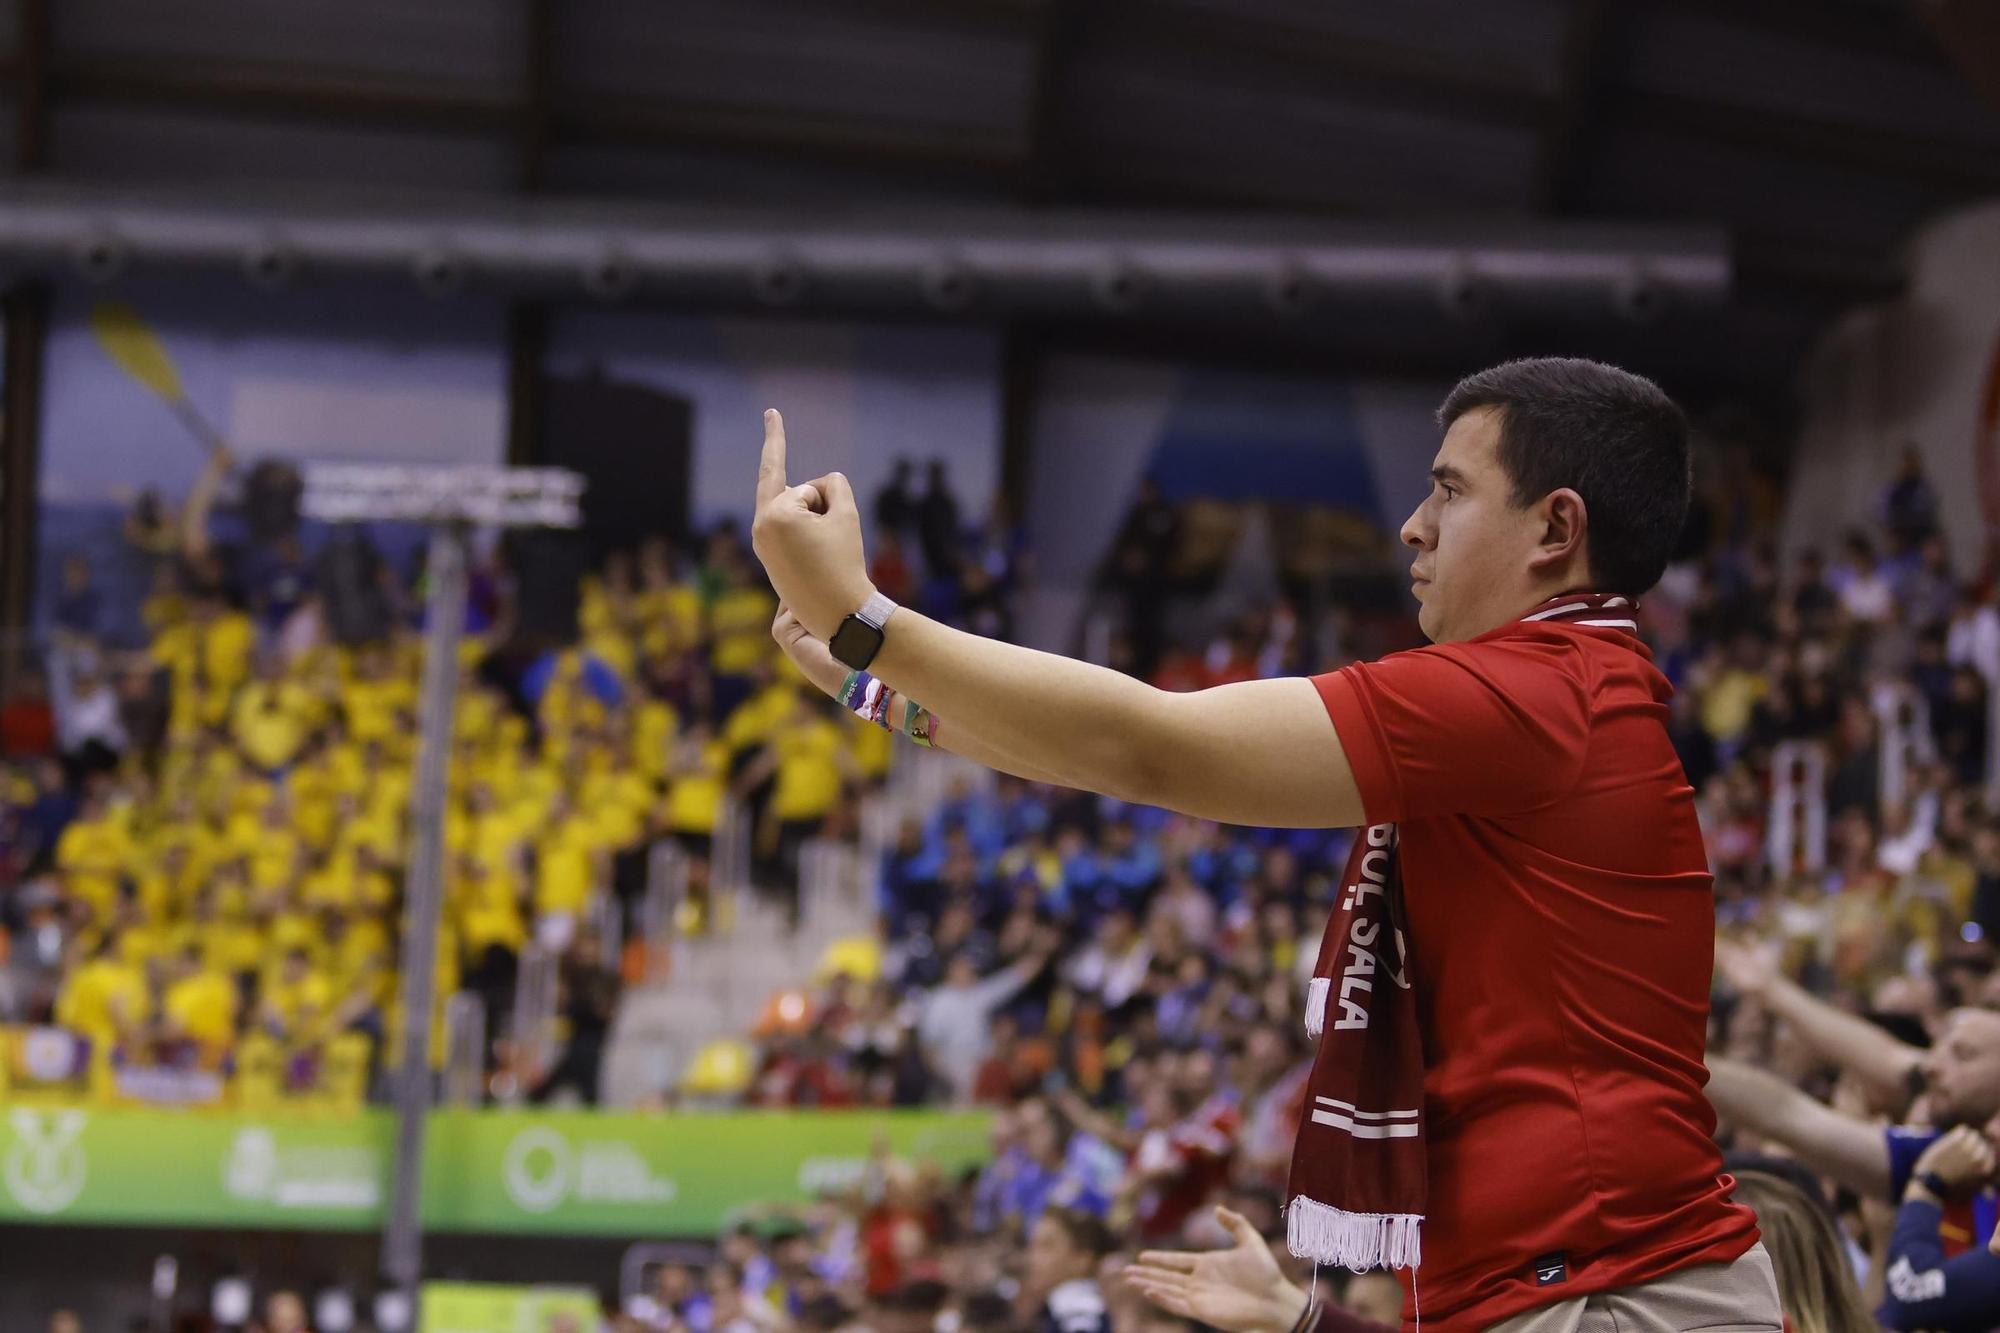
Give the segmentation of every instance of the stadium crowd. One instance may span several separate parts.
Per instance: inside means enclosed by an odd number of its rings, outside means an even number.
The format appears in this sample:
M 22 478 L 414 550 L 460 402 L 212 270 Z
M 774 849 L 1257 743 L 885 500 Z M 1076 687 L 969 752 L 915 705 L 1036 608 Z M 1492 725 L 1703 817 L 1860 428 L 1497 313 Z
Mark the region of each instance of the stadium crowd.
M 421 568 L 400 575 L 363 539 L 328 533 L 311 554 L 296 519 L 258 522 L 257 468 L 246 481 L 242 524 L 217 508 L 232 459 L 219 453 L 178 515 L 145 498 L 126 524 L 125 539 L 152 571 L 142 645 L 117 644 L 118 616 L 81 557 L 66 559 L 40 664 L 17 663 L 0 717 L 0 1087 L 206 1103 L 231 1095 L 357 1098 L 398 1053 L 397 949 L 415 753 L 422 622 Z M 482 997 L 491 1035 L 485 1071 L 491 1089 L 538 1098 L 566 1086 L 592 1102 L 620 978 L 635 964 L 615 948 L 636 921 L 650 845 L 671 837 L 705 859 L 728 799 L 747 802 L 759 885 L 796 885 L 798 848 L 808 835 L 854 829 L 853 799 L 886 772 L 889 739 L 804 689 L 769 638 L 775 603 L 735 525 L 722 522 L 691 552 L 659 539 L 612 554 L 573 590 L 575 634 L 556 640 L 523 631 L 512 553 L 486 546 L 471 575 L 453 732 L 433 1052 L 444 1059 L 444 1000 L 462 989 Z M 941 469 L 913 506 L 926 555 L 911 596 L 942 615 L 992 629 L 1014 555 L 997 528 L 965 536 Z M 509 1024 L 521 961 L 531 948 L 557 960 L 559 1062 L 534 1064 Z M 701 929 L 699 898 L 684 905 L 682 927 Z
M 2000 1259 L 1986 1253 L 1995 1215 L 1992 1142 L 2000 1133 L 2000 984 L 1991 943 L 2000 927 L 2000 825 L 1989 802 L 1990 691 L 2000 680 L 2000 620 L 1993 569 L 1954 571 L 1936 522 L 1936 497 L 1913 455 L 1870 526 L 1781 567 L 1768 485 L 1738 457 L 1709 457 L 1681 557 L 1640 611 L 1651 652 L 1677 689 L 1672 722 L 1716 873 L 1720 961 L 1712 1028 L 1721 1137 L 1772 1237 L 1794 1328 L 1985 1329 L 2000 1326 Z M 962 788 L 886 853 L 878 883 L 886 961 L 879 979 L 832 976 L 768 1043 L 745 1099 L 762 1105 L 979 1104 L 995 1107 L 994 1163 L 974 1178 L 943 1182 L 912 1169 L 868 1201 L 815 1214 L 784 1242 L 788 1278 L 770 1310 L 751 1301 L 749 1323 L 863 1320 L 872 1328 L 946 1309 L 948 1322 L 1149 1330 L 1174 1321 L 1109 1280 L 1063 1307 L 1034 1276 L 1045 1248 L 1109 1275 L 1143 1248 L 1202 1248 L 1230 1241 L 1216 1204 L 1272 1238 L 1309 1063 L 1300 1010 L 1310 956 L 1300 952 L 1329 907 L 1350 834 L 1227 828 L 1002 777 L 988 794 Z M 1333 670 L 1345 660 L 1336 635 L 1289 603 L 1232 616 L 1209 644 L 1161 642 L 1146 649 L 1157 683 L 1179 689 L 1280 671 Z M 771 1295 L 768 1269 L 739 1282 L 738 1237 L 716 1269 L 673 1276 L 639 1324 L 700 1330 L 719 1288 Z M 1126 525 L 1131 560 L 1112 580 L 1158 615 L 1158 592 L 1134 593 L 1171 560 L 1178 518 L 1149 490 Z M 1401 1299 L 1381 1275 L 1339 1280 L 1319 1275 L 1333 1301 L 1393 1325 Z M 820 1283 L 861 1274 L 837 1310 Z
M 1301 1272 L 1274 1239 L 1309 1056 L 1301 1018 L 1305 968 L 1351 834 L 1230 828 L 1003 778 L 987 791 L 962 786 L 886 851 L 879 878 L 880 973 L 828 976 L 763 1048 L 742 1100 L 768 1106 L 980 1104 L 995 1110 L 991 1164 L 961 1178 L 881 1155 L 859 1190 L 745 1219 L 705 1260 L 661 1263 L 611 1326 L 689 1333 L 1055 1329 L 1065 1333 L 1160 1333 L 1233 1317 L 1157 1280 L 1168 1251 L 1219 1250 L 1275 1290 L 1320 1285 L 1333 1329 L 1395 1325 L 1403 1298 L 1388 1276 Z M 2000 823 L 1991 811 L 1991 692 L 2000 682 L 1995 569 L 1954 570 L 1936 524 L 1936 495 L 1913 457 L 1867 528 L 1781 562 L 1768 483 L 1732 457 L 1709 457 L 1681 556 L 1639 612 L 1654 657 L 1677 688 L 1671 721 L 1716 873 L 1719 963 L 1710 1052 L 1722 1136 L 1775 1255 L 1795 1329 L 1989 1329 L 2000 1325 L 1992 1140 L 2000 1134 Z M 117 672 L 73 642 L 52 660 L 54 719 L 37 757 L 10 762 L 6 838 L 20 880 L 7 899 L 16 954 L 58 939 L 43 1009 L 98 1042 L 221 1048 L 252 1027 L 283 1040 L 384 1015 L 414 668 L 406 632 L 359 652 L 287 634 L 310 594 L 285 619 L 182 588 L 160 599 L 147 663 Z M 541 660 L 509 688 L 468 655 L 454 790 L 450 965 L 474 987 L 501 985 L 511 955 L 539 936 L 594 969 L 589 893 L 618 887 L 617 861 L 653 836 L 678 836 L 700 853 L 730 779 L 771 779 L 768 855 L 777 866 L 889 762 L 878 730 L 835 720 L 780 672 L 767 635 L 772 604 L 727 531 L 688 569 L 658 546 L 610 566 L 583 591 L 580 646 Z M 1339 666 L 1366 644 L 1344 612 L 1290 595 L 1229 617 L 1209 641 L 1123 643 L 1124 664 L 1171 688 Z M 877 582 L 917 598 L 937 569 L 893 568 L 944 520 L 902 491 L 877 501 Z M 1149 493 L 1112 584 L 1141 613 L 1147 561 L 1171 560 L 1178 519 Z M 995 526 L 955 579 L 965 617 L 999 631 L 985 588 L 1008 585 L 1020 555 Z M 8 708 L 8 736 L 33 735 L 34 693 Z M 170 679 L 164 718 L 145 712 L 156 672 Z

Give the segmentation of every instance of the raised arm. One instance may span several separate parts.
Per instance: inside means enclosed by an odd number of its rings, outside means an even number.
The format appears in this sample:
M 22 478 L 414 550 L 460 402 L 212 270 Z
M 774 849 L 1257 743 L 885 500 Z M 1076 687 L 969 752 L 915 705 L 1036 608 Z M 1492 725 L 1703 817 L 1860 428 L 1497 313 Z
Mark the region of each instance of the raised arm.
M 206 555 L 210 548 L 209 519 L 223 483 L 233 463 L 232 455 L 226 448 L 216 448 L 211 452 L 208 462 L 198 477 L 182 510 L 181 519 L 181 550 L 188 559 L 198 559 Z
M 1186 695 L 1164 692 L 1105 668 L 957 631 L 906 608 L 891 616 L 871 674 L 927 707 L 940 719 L 948 747 L 992 757 L 1005 771 L 1229 823 L 1295 827 L 1328 827 L 1361 823 L 1361 803 L 1335 729 L 1311 683 L 1304 679 L 1246 682 Z M 777 412 L 768 412 L 752 542 L 778 594 L 810 636 L 824 642 L 875 591 L 867 578 L 858 508 L 846 477 L 834 472 L 805 485 L 787 486 L 785 430 Z
M 1706 1092 L 1720 1119 L 1787 1146 L 1807 1166 L 1871 1198 L 1887 1198 L 1891 1181 L 1888 1149 L 1880 1129 L 1845 1116 L 1771 1074 L 1727 1057 L 1709 1056 L 1710 1079 Z
M 773 637 L 805 679 L 830 697 L 837 697 L 847 669 L 833 659 L 825 643 L 809 634 L 788 607 L 781 604 L 772 626 Z M 1066 780 L 1051 772 L 1023 763 L 982 742 L 965 728 L 939 728 L 933 746 L 987 767 L 1033 782 L 1058 786 L 1070 785 Z M 898 718 L 905 696 L 892 691 L 887 716 Z
M 1922 1050 L 1902 1042 L 1874 1024 L 1827 1003 L 1780 974 L 1771 949 L 1718 941 L 1716 947 L 1717 968 L 1741 994 L 1762 1004 L 1774 1016 L 1786 1021 L 1819 1056 L 1848 1070 L 1882 1091 L 1908 1094 L 1913 1075 L 1924 1059 Z

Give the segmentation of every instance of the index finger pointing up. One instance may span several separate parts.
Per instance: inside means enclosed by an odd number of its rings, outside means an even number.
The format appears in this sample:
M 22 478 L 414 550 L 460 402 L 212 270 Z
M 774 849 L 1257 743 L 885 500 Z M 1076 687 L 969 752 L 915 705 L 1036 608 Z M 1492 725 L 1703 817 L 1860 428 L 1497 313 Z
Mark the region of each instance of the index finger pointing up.
M 761 508 L 786 489 L 786 439 L 781 414 L 775 409 L 767 409 L 763 415 L 765 433 L 758 478 L 756 498 L 757 506 Z

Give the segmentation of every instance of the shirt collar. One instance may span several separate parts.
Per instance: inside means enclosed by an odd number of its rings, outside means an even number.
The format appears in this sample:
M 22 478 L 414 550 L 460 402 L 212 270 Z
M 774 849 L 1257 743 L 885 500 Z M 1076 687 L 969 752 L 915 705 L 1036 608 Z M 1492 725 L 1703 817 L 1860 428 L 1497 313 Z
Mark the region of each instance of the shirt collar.
M 1636 618 L 1638 607 L 1636 600 L 1626 595 L 1588 592 L 1568 592 L 1549 598 L 1516 623 L 1553 622 L 1620 631 L 1636 638 L 1638 629 Z

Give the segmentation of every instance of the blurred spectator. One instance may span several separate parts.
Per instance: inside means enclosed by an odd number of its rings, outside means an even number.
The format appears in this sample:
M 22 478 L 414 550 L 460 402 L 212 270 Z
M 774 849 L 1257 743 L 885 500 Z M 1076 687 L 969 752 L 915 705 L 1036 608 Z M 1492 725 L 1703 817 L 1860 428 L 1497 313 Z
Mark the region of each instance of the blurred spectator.
M 1103 580 L 1123 598 L 1123 621 L 1132 646 L 1132 671 L 1146 679 L 1153 676 L 1165 645 L 1163 608 L 1169 587 L 1169 569 L 1182 540 L 1179 512 L 1165 500 L 1152 476 L 1142 477 L 1138 494 L 1112 541 Z
M 264 1320 L 257 1328 L 259 1333 L 312 1333 L 302 1298 L 295 1291 L 281 1290 L 272 1294 L 267 1300 Z
M 0 754 L 19 757 L 29 757 L 55 754 L 57 745 L 56 716 L 48 696 L 48 681 L 41 671 L 31 668 L 22 668 L 7 681 L 5 706 L 0 706 Z
M 911 537 L 918 522 L 920 500 L 912 493 L 913 465 L 907 457 L 899 457 L 893 463 L 890 478 L 878 491 L 873 499 L 871 512 L 874 524 L 874 539 L 877 544 L 893 543 L 899 546 Z
M 1756 1211 L 1763 1242 L 1771 1256 L 1779 1287 L 1781 1306 L 1792 1328 L 1801 1333 L 1869 1333 L 1877 1327 L 1863 1303 L 1835 1219 L 1827 1205 L 1792 1182 L 1759 1170 L 1736 1172 L 1737 1200 Z
M 58 745 L 73 782 L 85 775 L 114 768 L 127 745 L 119 699 L 106 677 L 102 660 L 94 648 L 65 643 L 50 650 L 50 671 Z
M 1905 445 L 1901 466 L 1884 499 L 1883 512 L 1890 533 L 1904 549 L 1913 549 L 1937 533 L 1938 498 L 1924 472 L 1920 450 L 1914 443 Z
M 1840 608 L 1846 616 L 1859 623 L 1878 623 L 1889 619 L 1894 605 L 1894 590 L 1880 567 L 1873 542 L 1859 532 L 1850 535 L 1845 544 L 1843 563 L 1834 570 L 1830 582 L 1838 597 Z
M 541 1104 L 563 1088 L 571 1089 L 586 1105 L 598 1105 L 602 1058 L 617 1003 L 618 988 L 616 976 L 606 966 L 597 936 L 586 932 L 563 957 L 559 966 L 559 1012 L 565 1031 L 563 1056 L 530 1093 L 529 1101 Z
M 51 622 L 56 629 L 66 634 L 87 639 L 95 637 L 103 627 L 103 607 L 101 595 L 92 585 L 89 562 L 81 555 L 69 555 L 62 560 L 60 585 L 51 614 Z
M 1101 1219 L 1088 1213 L 1059 1208 L 1045 1211 L 1035 1223 L 1028 1242 L 1022 1295 L 1031 1327 L 1038 1333 L 1112 1333 L 1105 1298 L 1096 1278 L 1101 1261 L 1117 1247 Z
M 942 984 L 923 1001 L 916 1027 L 929 1063 L 946 1081 L 956 1099 L 970 1100 L 979 1069 L 991 1047 L 991 1016 L 1048 965 L 1053 952 L 1053 941 L 1040 941 L 1033 952 L 981 981 L 974 958 L 963 952 L 953 955 L 946 965 Z
M 928 464 L 926 490 L 917 509 L 919 539 L 927 574 L 934 579 L 952 579 L 958 575 L 962 559 L 963 533 L 958 502 L 950 487 L 945 461 L 934 457 Z

